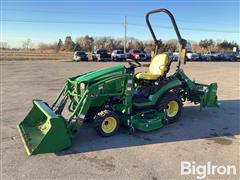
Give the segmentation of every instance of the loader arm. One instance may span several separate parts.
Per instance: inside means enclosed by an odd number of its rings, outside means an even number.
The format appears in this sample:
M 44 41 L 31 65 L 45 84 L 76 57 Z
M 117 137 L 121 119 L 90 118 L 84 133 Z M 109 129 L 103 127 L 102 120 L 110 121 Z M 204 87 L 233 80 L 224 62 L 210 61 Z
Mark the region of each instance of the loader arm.
M 69 119 L 66 119 L 68 126 L 68 128 L 72 137 L 78 132 L 85 119 L 86 116 L 90 108 L 93 107 L 93 109 L 96 105 L 97 107 L 101 106 L 105 103 L 108 103 L 109 98 L 115 96 L 124 97 L 123 106 L 122 112 L 130 112 L 132 103 L 131 101 L 132 99 L 132 89 L 131 92 L 126 91 L 127 81 L 127 80 L 132 79 L 132 75 L 127 74 L 123 75 L 118 75 L 117 73 L 117 75 L 103 79 L 87 87 L 86 91 L 81 95 L 76 92 L 72 92 L 75 90 L 73 89 L 67 90 L 68 92 L 68 96 L 70 100 L 70 102 L 68 106 L 69 111 L 72 112 L 72 113 Z M 67 86 L 70 88 L 73 86 L 69 85 Z M 80 100 L 75 100 L 78 98 Z M 57 98 L 60 99 L 62 98 Z

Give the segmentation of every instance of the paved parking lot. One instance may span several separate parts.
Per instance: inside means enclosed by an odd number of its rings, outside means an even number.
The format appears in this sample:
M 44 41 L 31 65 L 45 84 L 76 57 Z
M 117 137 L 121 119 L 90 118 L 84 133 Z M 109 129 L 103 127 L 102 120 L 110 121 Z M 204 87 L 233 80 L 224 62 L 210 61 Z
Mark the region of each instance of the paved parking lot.
M 1 80 L 2 96 L 1 103 L 2 110 L 1 113 L 1 174 L 3 179 L 151 179 L 155 180 L 160 179 L 175 179 L 196 178 L 196 176 L 181 176 L 180 171 L 180 165 L 181 161 L 194 161 L 198 164 L 206 164 L 209 160 L 212 164 L 219 165 L 236 165 L 239 173 L 240 155 L 240 97 L 239 90 L 240 84 L 239 63 L 223 62 L 190 62 L 184 67 L 185 71 L 190 77 L 198 82 L 203 83 L 218 82 L 219 87 L 218 94 L 221 108 L 211 109 L 205 109 L 199 113 L 199 107 L 191 104 L 186 103 L 181 120 L 177 123 L 166 126 L 159 130 L 148 133 L 137 132 L 133 135 L 129 135 L 127 129 L 121 128 L 119 133 L 115 136 L 107 138 L 99 137 L 95 132 L 90 123 L 83 126 L 78 136 L 74 139 L 72 148 L 57 154 L 46 154 L 28 157 L 26 153 L 17 131 L 16 126 L 26 115 L 32 106 L 31 100 L 35 98 L 43 99 L 51 103 L 62 87 L 67 77 L 74 76 L 78 74 L 93 70 L 110 66 L 118 63 L 104 62 L 81 62 L 77 63 L 69 61 L 26 61 L 18 62 L 1 62 L 2 69 Z M 238 179 L 240 176 L 222 176 L 207 176 L 211 179 Z M 176 64 L 172 64 L 172 70 L 174 70 Z

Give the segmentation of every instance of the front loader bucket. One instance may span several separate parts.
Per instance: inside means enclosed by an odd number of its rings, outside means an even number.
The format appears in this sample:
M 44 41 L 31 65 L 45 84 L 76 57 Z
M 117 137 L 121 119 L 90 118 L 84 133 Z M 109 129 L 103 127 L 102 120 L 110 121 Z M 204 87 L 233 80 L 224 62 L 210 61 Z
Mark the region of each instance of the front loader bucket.
M 66 122 L 64 118 L 56 114 L 44 101 L 40 100 L 33 100 L 33 107 L 29 113 L 23 121 L 18 125 L 18 129 L 25 147 L 28 155 L 31 155 L 44 153 L 57 152 L 69 147 L 71 144 L 71 139 L 66 127 Z

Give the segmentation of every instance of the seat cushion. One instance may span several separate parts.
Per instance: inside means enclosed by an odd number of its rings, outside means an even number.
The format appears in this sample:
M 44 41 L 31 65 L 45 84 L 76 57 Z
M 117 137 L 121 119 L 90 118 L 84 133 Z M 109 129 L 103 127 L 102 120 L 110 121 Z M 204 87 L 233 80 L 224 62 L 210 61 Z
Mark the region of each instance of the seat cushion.
M 156 80 L 162 75 L 157 75 L 159 74 L 155 75 L 150 73 L 138 73 L 137 75 L 136 73 L 136 77 L 137 79 L 152 80 Z
M 138 79 L 151 80 L 156 80 L 161 76 L 163 76 L 168 67 L 168 61 L 169 63 L 168 55 L 166 54 L 158 54 L 160 55 L 156 55 L 151 62 L 149 69 L 149 73 L 144 73 L 144 72 L 136 74 L 136 78 Z
M 152 74 L 157 74 L 162 76 L 167 69 L 168 63 L 169 62 L 168 55 L 166 54 L 159 54 L 155 56 L 151 62 L 150 66 L 149 67 L 149 72 Z

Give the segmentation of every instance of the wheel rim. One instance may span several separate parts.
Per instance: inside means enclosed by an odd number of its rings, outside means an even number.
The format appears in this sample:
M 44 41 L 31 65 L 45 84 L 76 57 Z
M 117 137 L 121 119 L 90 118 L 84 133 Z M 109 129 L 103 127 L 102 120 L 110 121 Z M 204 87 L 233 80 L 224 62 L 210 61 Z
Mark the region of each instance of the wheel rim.
M 117 122 L 115 118 L 113 117 L 106 117 L 108 118 L 104 119 L 101 126 L 104 133 L 111 133 L 115 130 L 117 126 Z
M 179 106 L 177 102 L 174 100 L 170 101 L 168 104 L 168 108 L 166 109 L 167 113 L 168 118 L 169 117 L 173 117 L 176 116 L 179 110 Z

